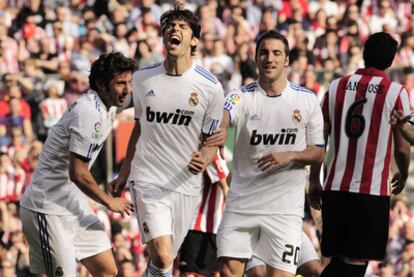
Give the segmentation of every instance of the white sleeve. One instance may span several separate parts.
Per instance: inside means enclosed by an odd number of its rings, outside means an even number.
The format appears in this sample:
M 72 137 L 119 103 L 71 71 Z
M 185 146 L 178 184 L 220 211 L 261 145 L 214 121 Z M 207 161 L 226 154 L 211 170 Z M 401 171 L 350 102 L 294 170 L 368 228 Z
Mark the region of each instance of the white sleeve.
M 136 77 L 136 74 L 134 74 L 133 79 L 133 83 L 132 98 L 134 109 L 135 115 L 135 119 L 140 119 L 142 113 L 142 109 L 141 100 L 139 96 L 140 94 L 140 90 L 139 83 Z
M 93 113 L 85 111 L 82 111 L 82 116 L 79 109 L 75 110 L 71 111 L 73 118 L 71 122 L 70 131 L 69 148 L 70 152 L 74 153 L 84 158 L 89 161 L 92 157 L 92 153 L 99 149 L 98 140 L 103 134 L 102 125 L 97 115 Z
M 203 123 L 202 131 L 204 135 L 209 136 L 213 133 L 214 130 L 218 127 L 222 117 L 223 111 L 224 96 L 224 92 L 222 87 L 221 85 L 217 85 L 214 92 L 212 94 L 211 100 L 207 108 Z
M 234 125 L 238 116 L 242 111 L 243 104 L 242 97 L 242 93 L 239 91 L 233 91 L 229 93 L 228 92 L 224 105 L 224 110 L 228 111 L 230 116 L 230 120 Z
M 316 96 L 312 95 L 312 99 L 309 119 L 307 123 L 306 129 L 307 145 L 325 146 L 324 135 L 323 131 L 324 129 L 324 122 L 321 108 L 318 100 Z
M 400 103 L 397 102 L 396 109 L 401 109 L 404 115 L 406 115 L 411 114 L 411 118 L 409 119 L 408 124 L 413 125 L 414 125 L 414 112 L 411 110 L 410 105 L 410 101 L 409 94 L 408 90 L 404 87 L 403 87 L 399 96 L 399 101 Z

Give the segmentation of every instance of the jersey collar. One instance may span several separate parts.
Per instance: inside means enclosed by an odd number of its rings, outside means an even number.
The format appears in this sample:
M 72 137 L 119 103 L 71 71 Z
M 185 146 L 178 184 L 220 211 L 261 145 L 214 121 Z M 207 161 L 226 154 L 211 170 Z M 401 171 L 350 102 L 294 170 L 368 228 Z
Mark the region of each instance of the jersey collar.
M 359 69 L 354 73 L 358 74 L 372 76 L 377 76 L 385 78 L 387 78 L 386 73 L 385 75 L 384 71 L 376 69 L 372 67 L 368 67 L 370 68 L 363 68 Z
M 258 91 L 259 91 L 265 96 L 271 98 L 277 98 L 281 96 L 285 93 L 286 93 L 289 87 L 289 82 L 288 80 L 284 89 L 283 87 L 283 89 L 279 95 L 271 96 L 267 95 L 266 91 L 262 88 L 259 82 L 260 81 L 256 81 L 257 83 L 257 87 Z
M 87 93 L 90 95 L 95 102 L 95 107 L 99 112 L 103 112 L 107 113 L 109 110 L 105 105 L 99 96 L 97 92 L 91 89 L 89 89 Z

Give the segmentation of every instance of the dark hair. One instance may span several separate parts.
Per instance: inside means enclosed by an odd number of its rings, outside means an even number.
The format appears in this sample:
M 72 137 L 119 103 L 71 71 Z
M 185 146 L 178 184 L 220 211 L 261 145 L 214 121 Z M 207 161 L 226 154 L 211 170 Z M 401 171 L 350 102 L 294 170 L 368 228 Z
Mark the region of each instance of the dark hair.
M 363 58 L 365 63 L 365 67 L 373 67 L 380 70 L 384 70 L 391 65 L 396 53 L 398 44 L 396 40 L 389 34 L 385 32 L 378 32 L 369 36 L 365 44 L 363 52 Z
M 133 73 L 137 68 L 135 61 L 131 59 L 126 57 L 122 54 L 118 52 L 113 52 L 111 53 L 103 54 L 96 60 L 92 64 L 90 73 L 89 78 L 89 84 L 90 88 L 96 91 L 99 89 L 96 83 L 98 79 L 99 80 L 103 81 L 105 86 L 108 87 L 109 82 L 113 79 L 114 75 L 126 72 L 130 72 Z
M 160 24 L 162 33 L 164 33 L 166 28 L 168 24 L 169 23 L 174 20 L 182 20 L 188 23 L 193 33 L 193 36 L 199 39 L 201 34 L 201 27 L 199 23 L 199 20 L 195 13 L 187 9 L 183 9 L 181 5 L 175 5 L 173 9 L 165 12 L 161 17 L 160 20 Z
M 257 58 L 258 53 L 260 44 L 262 43 L 262 41 L 269 39 L 274 39 L 282 41 L 284 45 L 285 49 L 285 53 L 288 58 L 289 54 L 289 44 L 286 38 L 280 33 L 274 30 L 270 30 L 265 32 L 261 35 L 259 37 L 257 40 L 256 45 L 256 50 L 255 57 Z
M 161 31 L 164 35 L 165 30 L 170 22 L 177 19 L 179 20 L 183 20 L 188 23 L 188 24 L 193 32 L 193 36 L 199 39 L 200 37 L 201 31 L 201 27 L 197 15 L 191 11 L 181 8 L 184 6 L 180 5 L 176 5 L 175 4 L 174 9 L 167 11 L 162 15 L 160 21 Z
M 160 19 L 160 24 L 162 33 L 163 35 L 166 29 L 166 28 L 171 21 L 176 20 L 182 20 L 189 24 L 190 28 L 191 28 L 193 37 L 200 39 L 201 33 L 201 26 L 199 22 L 199 19 L 195 13 L 187 9 L 183 9 L 183 5 L 178 4 L 177 3 L 172 10 L 167 11 L 163 14 L 162 15 Z M 191 46 L 191 52 L 194 53 L 196 52 L 195 46 Z

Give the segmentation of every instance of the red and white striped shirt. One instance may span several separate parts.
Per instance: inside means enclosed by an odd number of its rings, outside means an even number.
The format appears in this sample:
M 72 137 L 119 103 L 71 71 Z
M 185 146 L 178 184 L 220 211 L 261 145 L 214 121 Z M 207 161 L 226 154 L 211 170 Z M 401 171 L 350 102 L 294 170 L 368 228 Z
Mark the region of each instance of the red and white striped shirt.
M 13 171 L 15 172 L 10 171 L 8 172 L 0 173 L 0 201 L 16 201 L 20 200 L 22 194 L 24 189 L 25 173 L 22 169 L 18 170 Z
M 39 107 L 43 114 L 45 118 L 44 119 L 44 123 L 47 128 L 51 128 L 52 126 L 56 124 L 63 115 L 67 108 L 67 103 L 65 99 L 61 98 L 47 98 L 45 99 L 39 103 Z
M 197 231 L 216 234 L 224 212 L 225 204 L 223 192 L 218 183 L 218 180 L 226 178 L 229 172 L 226 161 L 221 158 L 220 155 L 216 154 L 213 163 L 209 165 L 203 175 L 204 177 L 204 182 L 202 199 L 199 207 L 197 213 L 195 220 L 191 229 Z
M 327 155 L 327 173 L 323 190 L 334 191 L 342 191 L 373 195 L 390 196 L 389 181 L 389 176 L 391 157 L 391 150 L 393 146 L 393 129 L 389 122 L 391 112 L 395 109 L 402 109 L 405 115 L 410 112 L 408 92 L 401 84 L 390 81 L 382 71 L 371 68 L 358 69 L 355 74 L 337 79 L 331 82 L 322 107 L 325 122 L 330 124 L 330 137 Z

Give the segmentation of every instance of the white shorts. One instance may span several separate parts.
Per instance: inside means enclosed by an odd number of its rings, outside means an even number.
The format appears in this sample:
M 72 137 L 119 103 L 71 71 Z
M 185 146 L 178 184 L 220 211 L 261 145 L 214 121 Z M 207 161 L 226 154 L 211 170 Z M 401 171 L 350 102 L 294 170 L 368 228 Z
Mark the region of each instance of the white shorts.
M 77 265 L 76 260 L 80 261 L 85 258 L 90 257 L 105 251 L 111 248 L 111 243 L 103 227 L 96 215 L 90 214 L 81 217 L 69 215 L 60 216 L 40 213 L 29 210 L 21 207 L 21 219 L 23 226 L 23 232 L 29 244 L 30 271 L 34 273 L 45 273 L 49 276 L 66 276 L 71 277 L 76 276 Z
M 218 257 L 228 257 L 245 259 L 249 259 L 254 255 L 271 267 L 293 273 L 296 272 L 301 243 L 302 219 L 300 216 L 292 215 L 256 215 L 225 212 L 217 234 Z
M 300 249 L 298 264 L 298 268 L 308 262 L 314 260 L 320 260 L 319 256 L 316 251 L 311 241 L 307 235 L 302 231 L 302 235 L 301 236 L 302 240 L 301 244 Z M 246 272 L 252 268 L 258 266 L 265 265 L 265 263 L 256 257 L 253 256 L 246 264 L 245 269 Z
M 146 243 L 155 238 L 166 235 L 172 235 L 173 258 L 177 255 L 179 249 L 192 224 L 202 195 L 197 196 L 187 195 L 177 192 L 165 189 L 156 185 L 139 183 L 130 180 L 130 191 L 136 210 L 138 222 L 141 232 L 143 242 Z

